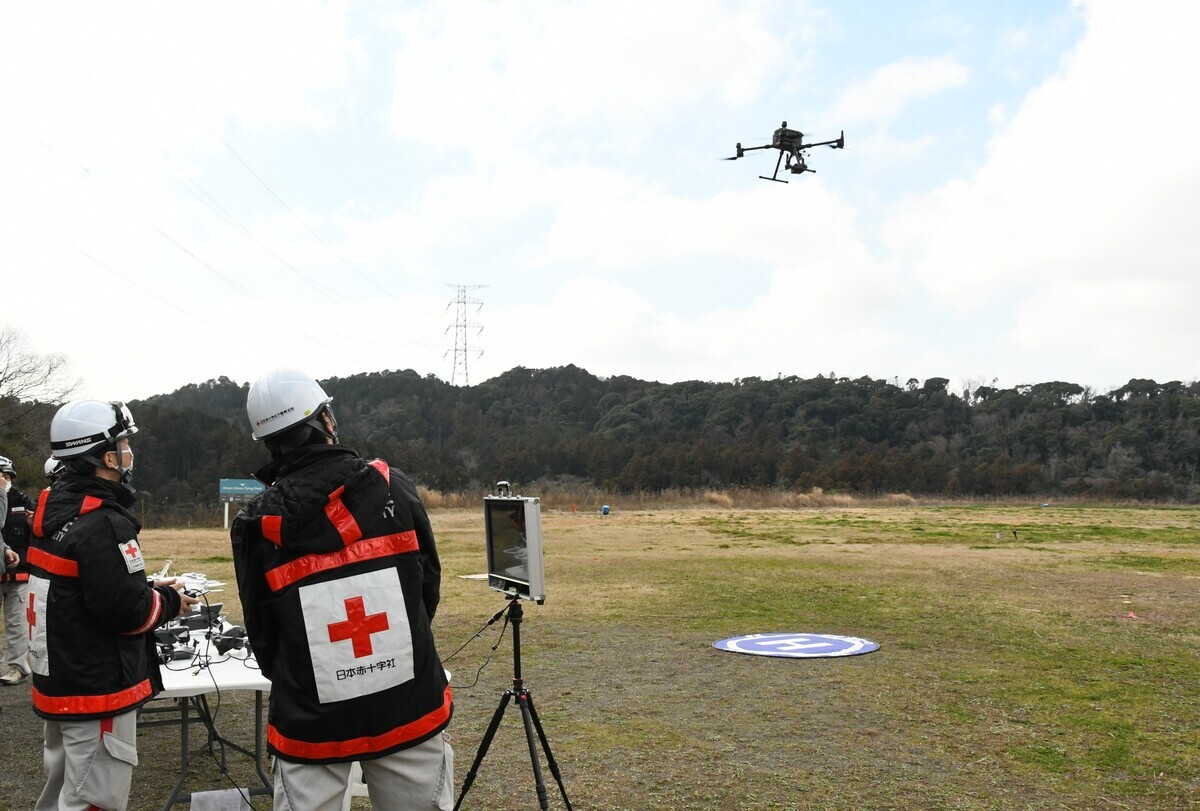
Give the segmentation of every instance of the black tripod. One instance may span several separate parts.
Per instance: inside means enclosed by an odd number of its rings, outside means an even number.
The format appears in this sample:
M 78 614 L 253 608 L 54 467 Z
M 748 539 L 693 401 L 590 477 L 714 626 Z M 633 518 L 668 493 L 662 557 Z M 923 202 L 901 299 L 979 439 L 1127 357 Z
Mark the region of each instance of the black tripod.
M 520 626 L 523 616 L 523 609 L 518 598 L 513 598 L 507 607 L 493 617 L 493 622 L 506 611 L 513 630 L 514 675 L 512 688 L 505 692 L 492 718 L 464 782 L 454 809 L 458 811 L 474 780 L 479 767 L 488 750 L 510 700 L 515 697 L 522 717 L 534 774 L 540 808 L 545 811 L 549 808 L 547 790 L 542 774 L 533 734 L 535 728 L 551 772 L 557 783 L 568 811 L 572 809 L 562 778 L 534 706 L 531 694 L 523 684 L 520 653 Z

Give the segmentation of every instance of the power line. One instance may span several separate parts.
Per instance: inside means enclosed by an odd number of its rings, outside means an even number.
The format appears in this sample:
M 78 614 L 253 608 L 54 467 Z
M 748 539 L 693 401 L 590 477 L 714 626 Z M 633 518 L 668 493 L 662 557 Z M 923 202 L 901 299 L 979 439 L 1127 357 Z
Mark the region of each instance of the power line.
M 210 211 L 295 275 L 299 281 L 322 295 L 334 304 L 348 304 L 353 301 L 340 291 L 313 278 L 263 242 L 212 194 L 187 174 L 165 149 L 159 148 L 160 155 L 185 190 Z M 202 267 L 242 298 L 261 301 L 260 297 L 242 283 L 236 274 L 229 273 L 205 259 L 175 236 L 146 216 L 125 210 L 125 216 L 131 215 Z M 345 265 L 391 298 L 393 295 L 349 263 L 299 217 L 230 144 L 218 132 L 217 137 L 253 178 L 267 190 L 277 203 Z M 51 136 L 29 133 L 41 146 L 91 185 L 111 197 L 116 197 L 111 186 L 88 166 L 59 146 Z M 389 346 L 399 342 L 416 346 L 435 347 L 437 343 L 398 337 L 389 341 L 370 340 L 360 334 L 349 335 L 341 333 L 329 325 L 323 332 L 328 337 L 381 346 Z M 123 280 L 162 301 L 167 300 L 116 271 L 95 255 L 58 235 L 52 234 L 60 242 Z M 315 344 L 345 358 L 350 357 L 296 324 L 265 302 L 263 309 L 275 316 L 277 320 Z M 195 313 L 172 303 L 174 309 L 200 321 Z M 466 354 L 461 362 L 466 373 Z
M 55 232 L 47 231 L 45 232 L 66 247 L 78 253 L 87 259 L 129 285 L 138 289 L 180 313 L 188 316 L 199 322 L 204 322 L 199 316 L 187 309 L 182 307 L 176 302 L 159 294 L 140 284 L 90 253 L 73 244 Z
M 300 217 L 248 163 L 220 133 L 216 133 L 217 137 L 226 148 L 245 169 L 268 193 L 286 211 L 315 239 L 320 243 L 345 266 L 385 295 L 392 298 L 396 297 L 394 293 L 385 288 L 365 273 L 356 267 L 335 250 L 331 245 Z
M 476 305 L 477 313 L 484 303 L 479 299 L 469 298 L 467 292 L 484 288 L 488 285 L 446 285 L 456 290 L 454 299 L 447 305 L 447 309 L 452 306 L 456 306 L 456 318 L 454 326 L 454 361 L 451 373 L 450 381 L 453 386 L 457 379 L 458 371 L 461 367 L 463 384 L 469 386 L 468 357 L 473 353 L 477 358 L 483 355 L 483 349 L 473 349 L 469 346 L 468 335 L 470 330 L 477 329 L 476 334 L 482 333 L 482 324 L 468 320 L 468 305 Z M 448 349 L 446 354 L 451 354 Z
M 266 245 L 247 227 L 236 218 L 197 182 L 187 177 L 179 165 L 164 150 L 160 149 L 162 156 L 171 164 L 177 177 L 188 192 L 211 211 L 236 229 L 261 249 L 326 298 L 335 303 L 349 304 L 351 300 L 337 291 L 311 278 Z
M 157 234 L 206 270 L 231 289 L 245 298 L 262 301 L 254 292 L 197 254 L 161 227 L 144 215 L 136 215 L 143 225 Z M 85 165 L 67 154 L 56 146 L 34 133 L 33 137 L 45 148 L 61 160 L 69 165 L 91 185 L 114 198 L 113 190 Z M 349 360 L 353 358 L 316 338 L 309 329 L 301 328 L 273 308 L 266 302 L 262 302 L 263 308 L 295 332 L 312 343 Z M 70 246 L 98 264 L 98 258 Z

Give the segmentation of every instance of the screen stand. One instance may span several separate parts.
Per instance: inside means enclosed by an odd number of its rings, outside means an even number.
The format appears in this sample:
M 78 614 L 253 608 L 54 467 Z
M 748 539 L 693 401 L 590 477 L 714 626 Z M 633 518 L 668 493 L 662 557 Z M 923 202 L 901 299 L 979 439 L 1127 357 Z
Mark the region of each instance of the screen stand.
M 520 627 L 523 616 L 523 609 L 519 599 L 513 597 L 507 608 L 507 621 L 512 623 L 513 635 L 514 675 L 512 688 L 505 691 L 485 733 L 470 769 L 465 779 L 454 809 L 458 810 L 473 783 L 479 767 L 490 746 L 508 704 L 515 697 L 522 717 L 532 765 L 540 808 L 544 811 L 548 811 L 548 796 L 534 739 L 535 728 L 550 770 L 557 783 L 568 811 L 572 809 L 562 778 L 534 706 L 531 694 L 523 684 L 520 653 Z

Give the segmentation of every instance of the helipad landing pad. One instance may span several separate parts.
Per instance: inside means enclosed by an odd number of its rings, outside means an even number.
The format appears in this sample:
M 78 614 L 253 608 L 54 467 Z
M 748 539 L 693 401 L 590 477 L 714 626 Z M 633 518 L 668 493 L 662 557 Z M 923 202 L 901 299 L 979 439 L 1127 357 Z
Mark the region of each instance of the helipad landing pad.
M 853 637 L 822 634 L 790 633 L 760 633 L 729 638 L 713 643 L 713 647 L 728 651 L 754 655 L 785 658 L 818 658 L 850 656 L 872 652 L 878 649 L 879 645 L 869 640 Z

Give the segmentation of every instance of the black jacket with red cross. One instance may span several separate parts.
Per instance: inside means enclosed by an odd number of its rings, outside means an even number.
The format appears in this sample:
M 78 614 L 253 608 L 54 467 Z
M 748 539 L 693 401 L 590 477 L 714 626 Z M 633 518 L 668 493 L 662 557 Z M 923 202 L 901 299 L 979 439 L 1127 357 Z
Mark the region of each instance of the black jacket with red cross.
M 273 483 L 238 514 L 230 533 L 247 637 L 263 672 L 272 682 L 267 740 L 270 752 L 288 761 L 333 762 L 375 758 L 419 743 L 446 728 L 452 712 L 452 697 L 435 646 L 430 624 L 440 596 L 440 564 L 428 516 L 409 478 L 380 459 L 369 462 L 342 444 L 305 446 L 258 472 L 259 480 Z
M 37 714 L 47 719 L 70 720 L 101 718 L 126 712 L 146 702 L 162 689 L 153 629 L 178 614 L 181 598 L 171 587 L 153 587 L 148 581 L 137 535 L 141 525 L 129 510 L 135 501 L 132 492 L 118 483 L 68 472 L 39 498 L 29 552 L 30 575 L 27 614 L 30 623 L 33 708 Z
M 26 515 L 32 516 L 37 504 L 16 488 L 11 488 L 8 492 L 8 515 L 2 531 L 3 541 L 20 555 L 20 563 L 13 569 L 0 568 L 0 582 L 22 582 L 28 580 L 28 550 L 31 532 L 31 525 Z

